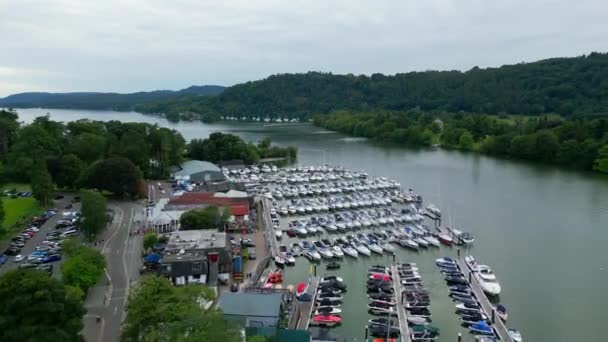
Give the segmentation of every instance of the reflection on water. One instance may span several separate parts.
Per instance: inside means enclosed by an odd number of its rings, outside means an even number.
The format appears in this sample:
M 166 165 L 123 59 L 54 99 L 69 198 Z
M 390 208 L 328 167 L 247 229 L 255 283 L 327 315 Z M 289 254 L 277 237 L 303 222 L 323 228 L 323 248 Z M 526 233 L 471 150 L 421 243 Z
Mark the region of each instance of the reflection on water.
M 256 141 L 268 135 L 277 144 L 299 146 L 299 162 L 305 164 L 321 164 L 324 159 L 329 163 L 367 171 L 371 174 L 396 179 L 405 187 L 411 187 L 439 206 L 445 213 L 449 212 L 452 224 L 475 234 L 476 242 L 471 252 L 477 260 L 493 267 L 503 289 L 501 300 L 509 309 L 509 325 L 522 331 L 526 341 L 606 341 L 603 327 L 608 298 L 604 293 L 608 282 L 608 257 L 604 245 L 608 239 L 608 177 L 596 174 L 557 169 L 550 166 L 527 164 L 467 153 L 437 149 L 409 149 L 350 138 L 306 124 L 295 125 L 231 124 L 204 124 L 197 122 L 170 123 L 161 118 L 132 113 L 54 110 L 19 110 L 21 119 L 28 122 L 36 115 L 52 112 L 53 119 L 67 121 L 83 118 L 157 123 L 178 130 L 188 139 L 205 137 L 215 131 L 232 132 L 250 141 Z M 433 263 L 433 258 L 446 254 L 454 255 L 455 251 L 442 250 L 417 253 L 400 252 L 400 258 L 419 263 L 426 283 L 434 294 L 431 310 L 435 321 L 442 331 L 441 341 L 454 341 L 456 333 L 464 330 L 457 326 L 452 303 L 447 297 L 447 291 Z M 369 264 L 383 262 L 378 258 L 355 263 L 338 271 L 353 289 L 347 293 L 349 311 L 340 332 L 360 339 L 367 316 L 361 291 L 364 281 L 361 275 Z M 285 275 L 289 282 L 296 283 L 306 276 L 307 262 L 301 261 Z

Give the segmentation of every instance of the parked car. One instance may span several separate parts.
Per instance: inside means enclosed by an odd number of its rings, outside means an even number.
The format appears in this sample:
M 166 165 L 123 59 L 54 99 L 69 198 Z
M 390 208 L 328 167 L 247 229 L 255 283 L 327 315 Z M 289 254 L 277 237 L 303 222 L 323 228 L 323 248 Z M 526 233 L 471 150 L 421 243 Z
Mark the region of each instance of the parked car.
M 77 203 L 80 202 L 80 196 L 75 196 L 72 200 L 71 202 L 73 203 Z
M 72 203 L 68 203 L 65 207 L 65 209 L 71 209 L 73 207 Z
M 15 262 L 20 262 L 24 260 L 24 256 L 20 254 L 19 254 L 15 256 L 14 261 Z
M 23 248 L 25 245 L 26 244 L 22 241 L 14 241 L 10 243 L 10 246 L 13 247 Z
M 241 239 L 241 245 L 245 247 L 255 247 L 255 244 L 249 239 Z
M 21 249 L 17 247 L 10 247 L 5 250 L 4 254 L 9 255 L 17 255 L 19 254 Z
M 0 265 L 2 265 L 6 263 L 8 259 L 9 258 L 5 255 L 4 254 L 0 255 Z
M 61 255 L 57 254 L 52 254 L 54 255 L 49 255 L 45 257 L 42 259 L 42 263 L 48 263 L 58 261 L 62 260 L 61 259 Z
M 38 264 L 29 262 L 23 262 L 25 263 L 21 263 L 18 267 L 19 269 L 23 269 L 32 268 L 36 267 Z
M 255 248 L 248 248 L 248 259 L 251 260 L 255 260 L 257 258 L 256 253 L 256 252 Z
M 62 237 L 66 237 L 73 236 L 78 234 L 78 231 L 74 229 L 70 229 L 72 230 L 67 230 L 61 234 Z

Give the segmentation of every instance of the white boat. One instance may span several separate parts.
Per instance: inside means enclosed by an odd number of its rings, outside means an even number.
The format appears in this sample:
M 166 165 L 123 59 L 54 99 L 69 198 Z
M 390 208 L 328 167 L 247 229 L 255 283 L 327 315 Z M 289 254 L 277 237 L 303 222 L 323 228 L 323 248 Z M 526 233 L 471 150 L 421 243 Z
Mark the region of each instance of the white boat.
M 432 236 L 428 235 L 423 238 L 428 242 L 428 244 L 431 246 L 439 247 L 440 245 L 440 241 L 436 238 Z
M 286 207 L 280 207 L 279 212 L 279 214 L 284 215 L 284 216 L 289 214 L 288 208 Z
M 321 255 L 315 250 L 309 250 L 304 253 L 304 254 L 309 260 L 313 261 L 317 261 L 321 260 Z
M 383 248 L 382 249 L 388 252 L 394 253 L 395 251 L 395 249 L 390 243 L 386 242 L 379 245 Z
M 343 248 L 342 246 L 343 253 L 354 258 L 358 258 L 358 253 L 356 249 L 355 249 L 351 246 L 344 246 Z
M 344 255 L 343 251 L 342 250 L 339 246 L 333 246 L 332 248 L 331 246 L 331 251 L 334 256 L 338 258 L 342 258 Z
M 275 256 L 274 259 L 276 265 L 280 267 L 284 266 L 285 264 L 285 260 L 280 256 Z
M 362 254 L 366 256 L 370 256 L 371 255 L 371 251 L 365 246 L 361 244 L 358 244 L 354 246 L 354 247 L 360 255 L 361 254 Z
M 280 240 L 281 239 L 282 239 L 283 234 L 282 230 L 278 229 L 275 229 L 275 234 L 276 238 Z
M 508 329 L 508 333 L 511 339 L 513 339 L 514 342 L 522 342 L 523 340 L 523 338 L 521 334 L 518 330 L 512 329 Z
M 484 292 L 489 295 L 494 296 L 498 295 L 501 291 L 501 287 L 497 280 L 495 275 L 489 266 L 485 265 L 480 265 L 476 262 L 472 256 L 465 257 L 465 261 L 467 265 L 473 272 Z
M 324 258 L 330 259 L 334 257 L 333 253 L 328 249 L 324 248 L 320 249 L 319 250 L 319 254 Z
M 287 252 L 284 257 L 283 256 L 286 265 L 295 265 L 296 260 L 295 259 L 294 254 L 290 252 Z
M 317 307 L 315 313 L 314 311 L 313 316 L 322 315 L 332 315 L 341 314 L 342 312 L 343 311 L 339 308 L 335 307 L 319 306 L 321 307 Z
M 374 243 L 371 243 L 367 246 L 369 250 L 378 254 L 383 254 L 383 248 L 378 245 Z

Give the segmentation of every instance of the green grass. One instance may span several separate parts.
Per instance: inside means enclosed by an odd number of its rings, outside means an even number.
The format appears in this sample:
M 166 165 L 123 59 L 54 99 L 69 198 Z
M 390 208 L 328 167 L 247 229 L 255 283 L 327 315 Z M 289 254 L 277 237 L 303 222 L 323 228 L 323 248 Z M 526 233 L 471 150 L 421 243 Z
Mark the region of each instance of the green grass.
M 22 227 L 18 223 L 23 222 L 24 217 L 28 218 L 37 214 L 40 213 L 41 209 L 36 200 L 32 197 L 19 197 L 15 198 L 5 197 L 0 197 L 3 203 L 5 215 L 4 219 L 1 223 L 0 236 L 0 240 L 9 237 L 16 231 L 20 230 Z M 30 189 L 29 185 L 25 184 L 10 183 L 3 186 L 1 190 L 2 191 L 15 188 L 19 191 L 29 191 Z

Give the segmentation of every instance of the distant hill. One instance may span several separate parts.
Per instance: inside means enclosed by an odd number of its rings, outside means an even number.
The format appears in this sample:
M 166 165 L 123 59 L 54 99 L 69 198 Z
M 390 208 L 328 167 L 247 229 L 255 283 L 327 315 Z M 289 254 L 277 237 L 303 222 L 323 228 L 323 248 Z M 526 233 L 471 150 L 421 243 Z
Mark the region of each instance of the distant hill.
M 107 109 L 123 111 L 134 109 L 135 105 L 151 101 L 164 100 L 185 95 L 195 96 L 211 96 L 220 94 L 226 87 L 214 85 L 205 85 L 203 86 L 192 86 L 178 91 L 162 90 L 146 92 L 139 92 L 126 94 L 114 93 L 86 92 L 57 93 L 37 92 L 30 92 L 11 95 L 4 98 L 0 99 L 0 107 L 6 107 L 25 108 L 32 107 L 55 108 L 92 109 Z

